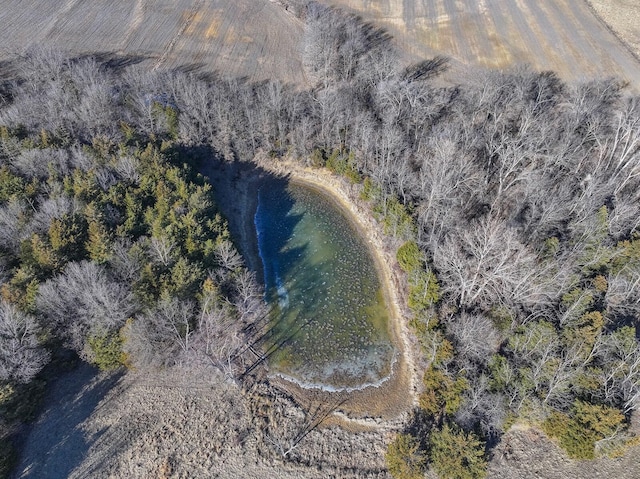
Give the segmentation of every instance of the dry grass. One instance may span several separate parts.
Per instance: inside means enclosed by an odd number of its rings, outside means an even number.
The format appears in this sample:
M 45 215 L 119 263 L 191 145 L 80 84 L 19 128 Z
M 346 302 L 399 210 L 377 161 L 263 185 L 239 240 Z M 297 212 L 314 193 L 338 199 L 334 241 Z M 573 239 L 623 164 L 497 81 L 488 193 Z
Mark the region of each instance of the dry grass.
M 237 384 L 226 382 L 215 370 L 187 368 L 143 373 L 130 372 L 120 378 L 101 375 L 91 378 L 85 366 L 63 377 L 52 387 L 55 392 L 41 418 L 31 430 L 21 463 L 22 477 L 117 478 L 235 478 L 322 479 L 333 478 L 356 479 L 390 479 L 384 467 L 384 450 L 392 435 L 386 424 L 376 427 L 338 427 L 330 419 L 308 434 L 286 458 L 281 457 L 272 439 L 285 443 L 297 434 L 307 417 L 297 401 L 286 393 L 263 382 L 242 390 Z M 495 449 L 489 468 L 489 478 L 587 479 L 616 477 L 620 479 L 635 478 L 640 467 L 640 448 L 636 447 L 617 459 L 600 459 L 593 461 L 571 461 L 556 446 L 535 429 L 513 427 Z M 317 402 L 306 404 L 306 410 L 324 406 Z
M 336 427 L 321 427 L 311 432 L 287 458 L 282 458 L 271 439 L 286 441 L 297 432 L 305 414 L 290 397 L 264 384 L 244 392 L 237 385 L 226 382 L 213 371 L 174 370 L 149 375 L 129 374 L 119 382 L 102 401 L 92 416 L 81 425 L 91 446 L 85 460 L 74 469 L 69 477 L 129 477 L 133 478 L 184 477 L 256 478 L 273 477 L 289 479 L 340 477 L 349 478 L 387 478 L 383 461 L 385 435 L 378 432 L 348 432 Z
M 490 463 L 488 477 L 495 479 L 530 478 L 543 479 L 563 479 L 568 478 L 583 479 L 610 478 L 629 479 L 637 477 L 640 466 L 640 447 L 635 447 L 629 450 L 621 457 L 613 459 L 603 458 L 588 461 L 584 460 L 580 461 L 569 459 L 557 445 L 552 442 L 539 430 L 532 428 L 518 428 L 514 427 L 504 435 L 501 442 L 495 450 L 493 459 Z

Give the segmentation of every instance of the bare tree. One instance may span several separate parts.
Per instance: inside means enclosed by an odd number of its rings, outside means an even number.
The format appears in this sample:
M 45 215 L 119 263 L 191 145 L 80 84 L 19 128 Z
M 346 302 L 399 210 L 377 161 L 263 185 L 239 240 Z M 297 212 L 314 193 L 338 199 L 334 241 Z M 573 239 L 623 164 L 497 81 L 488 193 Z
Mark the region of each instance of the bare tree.
M 490 218 L 486 218 L 474 224 L 471 231 L 465 231 L 449 237 L 441 247 L 436 248 L 433 259 L 443 281 L 443 288 L 459 305 L 467 307 L 476 306 L 489 308 L 493 305 L 533 304 L 540 301 L 546 301 L 550 292 L 540 285 L 540 271 L 537 267 L 534 254 L 520 242 L 515 232 L 507 227 L 501 222 Z
M 603 398 L 605 402 L 621 407 L 626 413 L 640 408 L 640 345 L 635 336 L 635 328 L 624 327 L 612 333 L 605 335 L 603 339 L 603 346 L 599 353 L 603 366 L 601 379 L 604 385 Z
M 127 286 L 110 279 L 105 268 L 87 261 L 69 263 L 61 274 L 49 280 L 40 286 L 36 302 L 38 310 L 55 324 L 54 332 L 66 339 L 71 347 L 80 353 L 84 349 L 86 341 L 91 334 L 102 334 L 119 329 L 134 310 L 134 305 L 132 295 Z
M 243 259 L 231 241 L 224 239 L 215 244 L 215 257 L 220 266 L 232 272 L 237 271 L 243 264 Z
M 415 176 L 415 189 L 419 194 L 420 201 L 418 207 L 419 240 L 433 246 L 441 242 L 444 236 L 459 224 L 460 216 L 466 209 L 471 207 L 475 200 L 474 195 L 483 186 L 484 180 L 482 176 L 465 153 L 459 149 L 451 135 L 452 131 L 446 130 L 435 133 L 424 145 L 424 152 L 418 151 L 421 157 L 420 170 Z
M 322 87 L 326 88 L 335 83 L 353 80 L 360 80 L 371 84 L 388 79 L 397 74 L 397 59 L 390 42 L 391 37 L 387 32 L 365 23 L 356 16 L 345 14 L 339 10 L 312 2 L 307 8 L 304 43 L 304 64 L 310 76 Z
M 113 138 L 118 134 L 116 109 L 119 102 L 119 91 L 113 88 L 113 80 L 105 69 L 101 68 L 93 58 L 87 58 L 73 63 L 69 73 L 80 96 L 80 100 L 74 111 L 78 127 L 82 129 L 85 138 L 90 139 L 98 135 L 103 135 Z
M 490 378 L 482 374 L 471 378 L 469 386 L 465 391 L 463 403 L 455 416 L 456 422 L 466 428 L 473 429 L 478 423 L 487 435 L 497 436 L 502 432 L 504 421 L 507 415 L 507 410 L 504 396 L 500 393 L 492 392 L 491 382 Z
M 0 299 L 0 379 L 5 381 L 10 380 L 26 383 L 30 381 L 46 364 L 49 360 L 49 353 L 37 342 L 40 329 L 34 317 L 20 311 L 14 306 Z
M 629 263 L 619 272 L 613 275 L 610 275 L 607 281 L 608 285 L 606 296 L 607 309 L 610 314 L 615 315 L 632 315 L 638 317 L 640 314 L 640 264 Z
M 0 247 L 6 251 L 17 254 L 18 252 L 20 241 L 23 235 L 23 230 L 22 226 L 24 217 L 28 214 L 28 205 L 23 201 L 12 200 L 6 204 L 0 206 Z
M 61 219 L 66 216 L 70 216 L 81 212 L 81 205 L 77 200 L 66 195 L 53 196 L 52 195 L 41 203 L 34 214 L 29 225 L 29 232 L 46 233 L 54 219 Z
M 482 364 L 486 364 L 493 354 L 497 352 L 501 339 L 500 335 L 490 319 L 482 315 L 463 313 L 447 319 L 446 324 L 447 331 L 455 340 L 456 352 L 463 358 Z
M 192 337 L 194 333 L 194 304 L 188 301 L 184 301 L 174 298 L 166 298 L 160 300 L 156 306 L 128 322 L 124 331 L 125 341 L 123 349 L 129 356 L 130 362 L 139 367 L 174 365 L 179 364 L 189 359 L 192 348 Z
M 177 259 L 178 252 L 175 248 L 175 242 L 170 238 L 153 236 L 150 241 L 150 250 L 153 255 L 153 258 L 159 263 L 166 267 L 174 263 Z
M 47 179 L 52 169 L 59 172 L 63 171 L 68 172 L 69 158 L 69 154 L 67 150 L 47 148 L 48 149 L 36 149 L 21 151 L 11 162 L 12 167 L 27 178 Z
M 148 261 L 146 245 L 147 237 L 140 237 L 137 242 L 133 243 L 127 238 L 118 238 L 111 244 L 111 255 L 109 261 L 111 271 L 118 280 L 123 281 L 128 284 L 132 284 L 139 276 L 140 271 L 145 263 Z
M 227 378 L 237 378 L 239 364 L 237 364 L 241 359 L 238 354 L 246 341 L 242 333 L 242 324 L 239 319 L 227 305 L 213 297 L 207 296 L 202 303 L 196 330 L 191 341 L 193 351 L 201 355 L 224 373 Z
M 244 267 L 234 278 L 236 293 L 233 303 L 239 314 L 239 319 L 243 324 L 247 325 L 252 323 L 266 314 L 266 305 L 263 298 L 263 290 L 256 280 L 254 273 Z

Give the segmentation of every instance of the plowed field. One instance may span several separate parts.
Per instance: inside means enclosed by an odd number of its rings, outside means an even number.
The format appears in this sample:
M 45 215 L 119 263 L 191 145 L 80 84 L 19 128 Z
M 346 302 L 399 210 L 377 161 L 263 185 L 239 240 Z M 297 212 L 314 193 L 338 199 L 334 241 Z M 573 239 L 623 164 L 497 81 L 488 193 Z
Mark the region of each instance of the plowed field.
M 70 0 L 64 1 L 42 0 L 3 0 L 0 10 L 0 51 L 6 54 L 18 52 L 33 44 L 48 44 L 77 53 L 115 53 L 140 57 L 152 67 L 179 67 L 191 70 L 217 70 L 233 76 L 246 76 L 256 80 L 274 78 L 295 82 L 304 82 L 299 48 L 304 24 L 280 6 L 267 0 Z
M 47 43 L 77 53 L 115 53 L 138 57 L 151 66 L 207 71 L 216 70 L 253 79 L 279 78 L 288 82 L 304 83 L 304 75 L 301 64 L 302 21 L 294 16 L 279 3 L 267 0 L 62 0 L 3 0 L 0 10 L 0 54 L 6 55 L 21 51 L 30 45 Z M 555 70 L 566 80 L 615 75 L 640 84 L 640 64 L 623 44 L 594 13 L 585 0 L 323 0 L 329 3 L 360 13 L 363 17 L 389 29 L 402 49 L 413 59 L 441 54 L 452 57 L 454 65 L 479 65 L 489 67 L 503 67 L 516 63 L 528 63 L 540 70 Z M 618 9 L 609 7 L 608 21 L 620 17 Z M 632 28 L 635 20 L 627 18 Z M 596 7 L 603 1 L 595 0 Z M 634 0 L 616 0 L 623 3 Z
M 567 80 L 616 75 L 632 82 L 640 82 L 640 64 L 583 0 L 329 0 L 332 4 L 350 9 L 390 30 L 404 50 L 416 56 L 448 55 L 461 64 L 478 64 L 488 67 L 503 67 L 516 63 L 527 63 L 539 70 L 554 70 Z M 640 18 L 635 18 L 636 25 L 640 25 Z

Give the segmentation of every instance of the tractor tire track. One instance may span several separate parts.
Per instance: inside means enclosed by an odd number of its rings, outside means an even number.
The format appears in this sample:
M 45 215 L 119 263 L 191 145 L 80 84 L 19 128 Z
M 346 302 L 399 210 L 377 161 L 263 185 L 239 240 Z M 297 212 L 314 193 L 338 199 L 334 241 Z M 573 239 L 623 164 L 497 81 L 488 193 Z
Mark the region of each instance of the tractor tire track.
M 173 51 L 177 43 L 195 19 L 198 12 L 203 6 L 205 0 L 197 0 L 196 2 L 187 13 L 185 18 L 177 32 L 167 45 L 162 54 L 157 60 L 151 69 L 155 70 L 159 69 L 167 60 Z

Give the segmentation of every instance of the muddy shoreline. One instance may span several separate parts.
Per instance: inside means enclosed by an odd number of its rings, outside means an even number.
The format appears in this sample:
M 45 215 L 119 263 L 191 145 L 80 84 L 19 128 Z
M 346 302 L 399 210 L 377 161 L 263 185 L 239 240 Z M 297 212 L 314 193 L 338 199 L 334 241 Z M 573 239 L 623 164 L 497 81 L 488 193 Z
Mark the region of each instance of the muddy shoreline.
M 398 355 L 389 378 L 377 385 L 349 391 L 327 391 L 316 388 L 307 388 L 278 376 L 269 376 L 270 382 L 290 394 L 303 404 L 315 401 L 335 402 L 337 397 L 341 399 L 338 417 L 343 421 L 348 419 L 362 422 L 363 418 L 379 418 L 385 420 L 394 420 L 407 413 L 416 403 L 416 370 L 413 359 L 413 347 L 406 329 L 406 323 L 400 301 L 399 279 L 395 276 L 391 266 L 395 263 L 395 248 L 390 248 L 366 205 L 360 204 L 353 188 L 346 180 L 337 177 L 327 170 L 304 168 L 296 163 L 285 161 L 269 162 L 266 167 L 252 167 L 247 164 L 223 164 L 201 169 L 214 186 L 220 207 L 228 220 L 232 235 L 249 268 L 262 279 L 262 266 L 259 254 L 254 219 L 258 201 L 257 194 L 259 188 L 274 179 L 280 178 L 315 189 L 331 200 L 360 233 L 374 261 L 380 280 L 389 314 L 389 334 Z M 380 426 L 374 421 L 370 426 Z

